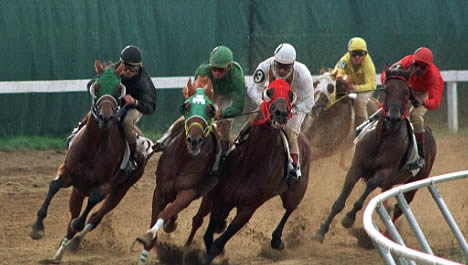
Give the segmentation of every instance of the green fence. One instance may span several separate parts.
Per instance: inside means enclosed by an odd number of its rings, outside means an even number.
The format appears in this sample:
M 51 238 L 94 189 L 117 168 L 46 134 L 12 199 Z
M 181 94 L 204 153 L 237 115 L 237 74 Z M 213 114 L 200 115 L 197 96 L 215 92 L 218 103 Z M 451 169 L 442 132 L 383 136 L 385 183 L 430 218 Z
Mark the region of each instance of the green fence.
M 72 1 L 51 0 L 47 1 L 30 0 L 22 1 L 3 0 L 0 4 L 0 48 L 3 60 L 0 66 L 0 81 L 85 79 L 94 77 L 93 63 L 95 58 L 116 61 L 123 46 L 133 43 L 142 49 L 145 64 L 151 76 L 155 77 L 192 75 L 199 63 L 207 59 L 212 48 L 222 43 L 232 48 L 235 58 L 244 68 L 246 74 L 251 75 L 257 64 L 267 57 L 271 56 L 275 47 L 282 42 L 292 43 L 296 47 L 298 60 L 306 64 L 313 74 L 317 74 L 321 66 L 333 66 L 344 52 L 348 40 L 354 36 L 361 36 L 367 40 L 370 52 L 379 73 L 385 63 L 391 63 L 421 46 L 431 47 L 435 56 L 435 62 L 441 70 L 461 70 L 467 68 L 468 56 L 466 45 L 468 38 L 468 23 L 464 16 L 468 11 L 468 2 L 463 0 L 455 1 L 424 0 L 406 1 L 357 1 L 263 0 L 217 1 L 213 0 L 191 1 L 148 0 L 134 1 L 92 1 L 88 0 Z M 65 135 L 89 108 L 89 97 L 84 93 L 36 93 L 0 94 L 0 120 L 2 124 L 0 137 L 15 135 L 43 135 L 60 136 Z M 177 117 L 176 108 L 182 101 L 179 89 L 171 90 L 158 90 L 157 111 L 153 116 L 142 118 L 141 127 L 162 132 Z M 460 102 L 467 98 L 463 83 L 460 87 Z

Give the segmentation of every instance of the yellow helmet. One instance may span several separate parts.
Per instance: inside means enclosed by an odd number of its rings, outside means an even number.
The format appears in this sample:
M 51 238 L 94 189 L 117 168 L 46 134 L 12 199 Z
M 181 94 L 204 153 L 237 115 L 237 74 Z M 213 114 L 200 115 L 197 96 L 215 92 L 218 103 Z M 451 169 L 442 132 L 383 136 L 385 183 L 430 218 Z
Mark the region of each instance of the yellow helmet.
M 348 43 L 348 51 L 361 50 L 367 52 L 368 52 L 367 49 L 366 41 L 363 39 L 359 37 L 353 37 L 355 38 L 351 38 Z

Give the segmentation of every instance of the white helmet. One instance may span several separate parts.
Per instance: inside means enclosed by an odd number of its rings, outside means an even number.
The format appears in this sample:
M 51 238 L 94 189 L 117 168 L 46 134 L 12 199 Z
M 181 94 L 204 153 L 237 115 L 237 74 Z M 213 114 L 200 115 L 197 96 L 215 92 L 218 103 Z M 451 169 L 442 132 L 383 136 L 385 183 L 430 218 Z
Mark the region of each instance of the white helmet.
M 295 49 L 291 44 L 287 43 L 282 43 L 275 49 L 274 56 L 275 61 L 276 61 L 282 64 L 292 64 L 295 62 L 296 58 L 296 53 Z

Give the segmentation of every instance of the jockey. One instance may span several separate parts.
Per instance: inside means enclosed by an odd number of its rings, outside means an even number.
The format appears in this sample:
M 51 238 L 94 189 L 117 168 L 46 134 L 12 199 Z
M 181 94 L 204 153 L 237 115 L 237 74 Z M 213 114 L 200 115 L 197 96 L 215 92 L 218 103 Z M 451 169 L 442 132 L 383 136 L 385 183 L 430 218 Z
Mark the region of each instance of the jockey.
M 410 71 L 411 73 L 408 85 L 410 86 L 411 101 L 414 108 L 410 115 L 410 120 L 413 125 L 418 149 L 419 158 L 415 163 L 414 167 L 422 168 L 425 166 L 424 153 L 424 115 L 427 110 L 435 110 L 439 108 L 443 91 L 444 84 L 439 70 L 433 62 L 433 55 L 431 49 L 424 47 L 420 47 L 413 54 L 405 56 L 397 62 L 392 65 L 391 68 L 399 68 L 405 71 Z M 381 75 L 381 82 L 384 83 L 386 76 L 385 71 Z
M 231 142 L 232 118 L 239 114 L 243 111 L 245 103 L 246 89 L 243 70 L 239 63 L 233 60 L 233 52 L 227 47 L 221 45 L 214 48 L 211 52 L 209 62 L 202 63 L 195 71 L 195 80 L 199 77 L 209 76 L 213 86 L 214 95 L 212 101 L 218 107 L 215 118 L 216 122 L 217 130 L 219 132 L 222 149 L 225 153 Z M 183 128 L 183 116 L 173 123 L 167 132 L 158 140 L 153 148 L 156 152 L 164 150 L 178 132 Z
M 357 98 L 354 107 L 356 115 L 355 127 L 368 119 L 367 106 L 368 101 L 376 87 L 376 70 L 370 55 L 368 54 L 367 45 L 364 39 L 359 37 L 355 37 L 350 39 L 348 43 L 347 52 L 340 59 L 333 70 L 341 74 L 350 76 L 354 82 L 351 86 L 352 91 L 358 92 Z
M 137 166 L 135 159 L 136 147 L 136 135 L 135 126 L 143 114 L 148 115 L 152 114 L 155 110 L 156 94 L 156 89 L 149 75 L 146 71 L 142 63 L 142 54 L 140 49 L 133 45 L 127 45 L 121 52 L 119 62 L 114 65 L 115 69 L 124 63 L 124 71 L 122 72 L 121 79 L 122 84 L 126 87 L 126 94 L 122 100 L 124 105 L 127 105 L 127 111 L 124 119 L 121 121 L 125 136 L 130 148 L 130 160 L 125 171 L 130 174 L 136 170 Z M 86 115 L 74 130 L 68 138 L 71 139 L 87 122 L 88 115 Z M 95 80 L 93 79 L 88 84 L 88 89 Z
M 253 83 L 248 89 L 248 94 L 258 107 L 264 102 L 262 97 L 266 81 L 270 82 L 279 78 L 286 80 L 290 84 L 291 88 L 295 95 L 295 99 L 292 103 L 292 118 L 288 121 L 286 129 L 287 137 L 289 141 L 290 153 L 292 160 L 292 164 L 290 168 L 288 179 L 288 184 L 295 184 L 300 181 L 301 175 L 299 160 L 299 150 L 297 138 L 301 131 L 302 124 L 306 116 L 311 110 L 314 104 L 314 99 L 313 80 L 310 72 L 306 65 L 297 61 L 295 48 L 291 44 L 285 43 L 281 43 L 275 50 L 273 56 L 265 60 L 258 65 L 253 76 Z

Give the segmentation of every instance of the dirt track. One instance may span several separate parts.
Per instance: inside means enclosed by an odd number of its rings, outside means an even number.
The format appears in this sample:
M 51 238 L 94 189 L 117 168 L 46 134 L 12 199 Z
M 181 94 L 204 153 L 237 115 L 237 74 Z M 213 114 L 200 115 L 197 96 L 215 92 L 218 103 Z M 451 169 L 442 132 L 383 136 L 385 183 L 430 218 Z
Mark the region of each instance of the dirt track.
M 331 206 L 340 191 L 345 173 L 335 162 L 336 156 L 327 160 L 315 161 L 312 165 L 309 188 L 305 198 L 300 207 L 291 217 L 285 229 L 284 238 L 286 242 L 286 249 L 282 252 L 272 251 L 269 246 L 272 232 L 283 213 L 279 198 L 272 199 L 259 209 L 249 223 L 226 244 L 225 255 L 215 259 L 214 264 L 269 264 L 273 263 L 285 265 L 352 264 L 383 264 L 376 250 L 359 247 L 357 238 L 362 234 L 362 211 L 358 214 L 356 223 L 353 229 L 347 230 L 341 226 L 340 221 L 344 213 L 340 213 L 335 219 L 323 244 L 311 240 L 311 236 L 329 212 Z M 0 264 L 38 264 L 43 259 L 52 258 L 65 232 L 69 216 L 68 207 L 68 197 L 71 189 L 61 190 L 52 202 L 45 222 L 46 234 L 43 239 L 36 241 L 29 237 L 30 227 L 46 194 L 49 182 L 54 176 L 57 168 L 65 157 L 65 152 L 45 151 L 5 153 L 0 152 L 0 220 Z M 129 248 L 134 239 L 148 229 L 150 218 L 152 192 L 154 187 L 154 173 L 158 157 L 153 156 L 142 179 L 129 192 L 118 207 L 103 219 L 103 223 L 86 237 L 79 251 L 75 253 L 66 252 L 62 264 L 71 265 L 106 264 L 136 264 L 141 250 L 139 245 L 133 253 Z M 421 190 L 415 197 L 412 208 L 434 252 L 445 257 L 460 253 L 454 248 L 455 241 L 427 190 Z M 466 169 L 468 158 L 468 137 L 451 136 L 438 139 L 438 154 L 432 176 Z M 438 187 L 464 234 L 468 234 L 468 212 L 464 207 L 468 200 L 466 193 L 468 179 L 448 184 L 442 184 Z M 191 220 L 201 200 L 197 200 L 179 216 L 178 230 L 171 234 L 159 233 L 159 242 L 170 243 L 170 250 L 176 250 L 183 245 L 191 225 Z M 400 220 L 397 224 L 400 230 L 407 238 L 407 245 L 418 248 L 405 220 Z M 347 204 L 345 211 L 349 209 L 364 187 L 363 183 L 358 183 Z M 205 224 L 195 237 L 194 249 L 203 251 L 202 234 L 208 219 L 205 219 Z M 162 264 L 163 257 L 152 250 L 147 264 Z M 198 264 L 194 261 L 187 264 Z

